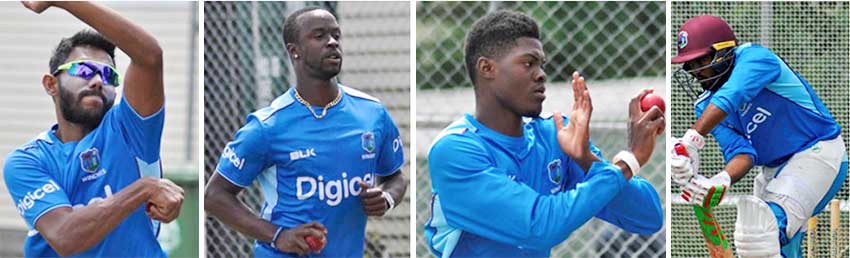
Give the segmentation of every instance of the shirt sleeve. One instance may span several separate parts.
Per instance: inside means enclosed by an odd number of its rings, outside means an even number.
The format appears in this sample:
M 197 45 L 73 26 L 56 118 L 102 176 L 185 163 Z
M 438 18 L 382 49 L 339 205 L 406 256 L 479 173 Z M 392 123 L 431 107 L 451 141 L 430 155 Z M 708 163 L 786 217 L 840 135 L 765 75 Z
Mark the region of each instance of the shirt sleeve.
M 722 123 L 714 127 L 710 132 L 715 138 L 719 144 L 723 154 L 725 161 L 728 161 L 735 156 L 741 154 L 745 154 L 750 155 L 754 164 L 756 164 L 757 158 L 758 156 L 755 149 L 747 139 L 732 129 L 728 128 Z
M 733 70 L 727 82 L 717 90 L 710 102 L 722 110 L 727 114 L 733 114 L 741 105 L 750 101 L 764 88 L 771 82 L 775 80 L 780 74 L 780 62 L 778 58 L 767 49 L 762 47 L 748 47 L 736 58 Z
M 400 169 L 404 162 L 403 146 L 401 137 L 398 129 L 396 125 L 385 109 L 383 109 L 383 114 L 382 118 L 383 122 L 383 137 L 380 148 L 380 152 L 378 156 L 376 170 L 376 174 L 382 176 L 386 176 L 394 173 Z
M 129 144 L 139 159 L 149 163 L 159 161 L 161 141 L 164 123 L 164 105 L 160 110 L 153 114 L 146 117 L 143 117 L 134 110 L 124 98 L 120 98 L 118 102 L 117 107 L 113 107 L 113 114 L 108 114 L 104 120 L 117 126 L 113 127 L 119 131 Z
M 641 234 L 652 234 L 660 230 L 664 225 L 662 209 L 659 196 L 653 186 L 646 180 L 638 176 L 634 176 L 629 180 L 627 185 L 622 189 L 618 195 L 601 210 L 597 217 L 603 220 L 613 224 L 629 232 Z
M 64 189 L 62 189 L 54 178 L 48 174 L 46 168 L 40 163 L 35 155 L 21 150 L 16 150 L 6 158 L 3 172 L 5 183 L 19 213 L 24 219 L 31 229 L 34 229 L 38 219 L 43 215 L 56 208 L 63 207 L 71 207 L 70 201 Z
M 261 122 L 254 116 L 250 114 L 247 124 L 237 131 L 233 141 L 229 142 L 223 150 L 216 169 L 219 174 L 232 183 L 244 188 L 250 186 L 256 177 L 268 166 L 267 161 L 268 143 L 265 136 Z
M 565 240 L 572 232 L 590 219 L 602 209 L 604 205 L 614 197 L 626 183 L 619 170 L 605 162 L 595 162 L 584 176 L 584 180 L 573 189 L 552 195 L 542 195 L 525 185 L 514 181 L 507 177 L 505 170 L 494 165 L 489 158 L 485 149 L 474 140 L 458 135 L 448 135 L 433 145 L 428 159 L 433 187 L 441 202 L 441 208 L 448 225 L 492 240 L 538 250 L 548 249 Z

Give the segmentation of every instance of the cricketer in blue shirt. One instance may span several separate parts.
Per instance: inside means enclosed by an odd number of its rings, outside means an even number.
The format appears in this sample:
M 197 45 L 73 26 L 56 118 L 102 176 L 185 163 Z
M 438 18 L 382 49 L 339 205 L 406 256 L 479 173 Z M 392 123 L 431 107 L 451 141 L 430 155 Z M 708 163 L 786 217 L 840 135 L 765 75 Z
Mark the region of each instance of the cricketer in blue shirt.
M 243 188 L 250 186 L 255 179 L 259 181 L 265 201 L 260 212 L 262 219 L 285 228 L 290 228 L 316 220 L 327 228 L 327 242 L 329 246 L 314 256 L 321 257 L 358 257 L 363 256 L 367 216 L 363 211 L 359 198 L 362 188 L 356 183 L 361 181 L 374 185 L 375 176 L 388 176 L 399 171 L 404 162 L 403 153 L 399 131 L 383 106 L 377 99 L 354 89 L 340 85 L 342 96 L 338 104 L 328 110 L 328 115 L 320 120 L 314 119 L 311 113 L 295 99 L 293 88 L 274 100 L 270 106 L 259 110 L 249 115 L 247 123 L 236 134 L 233 141 L 224 148 L 216 172 L 232 183 Z M 255 257 L 297 257 L 293 254 L 281 252 L 272 248 L 268 242 L 255 241 L 254 253 Z
M 831 142 L 844 145 L 840 138 L 840 126 L 806 80 L 794 71 L 779 57 L 766 48 L 752 43 L 745 43 L 735 48 L 735 66 L 734 71 L 724 85 L 715 91 L 704 91 L 695 104 L 696 117 L 700 119 L 709 102 L 729 115 L 710 131 L 719 144 L 725 160 L 729 161 L 739 155 L 749 155 L 754 166 L 764 166 L 772 171 L 776 169 L 774 177 L 781 173 L 794 178 L 804 176 L 803 180 L 796 180 L 799 185 L 783 184 L 782 188 L 770 185 L 769 189 L 796 198 L 794 204 L 803 205 L 804 217 L 813 216 L 820 213 L 841 188 L 847 175 L 847 153 L 841 150 L 836 161 L 837 170 L 795 169 L 798 163 L 784 169 L 791 158 L 821 142 Z M 768 199 L 768 204 L 776 215 L 778 223 L 783 256 L 798 257 L 802 255 L 801 245 L 803 236 L 798 229 L 803 221 L 786 215 L 793 206 Z M 813 180 L 823 182 L 812 197 L 799 193 L 810 185 L 800 183 Z M 786 181 L 773 180 L 775 186 Z M 813 149 L 816 154 L 818 148 L 834 149 L 821 146 Z M 828 157 L 827 151 L 822 152 Z
M 84 30 L 61 40 L 50 59 L 50 71 L 42 77 L 42 85 L 56 105 L 57 124 L 10 153 L 5 160 L 3 176 L 11 197 L 29 229 L 23 248 L 25 257 L 75 256 L 80 257 L 166 257 L 157 239 L 161 221 L 167 223 L 177 218 L 183 198 L 183 190 L 163 177 L 159 152 L 165 114 L 162 75 L 162 51 L 154 38 L 140 27 L 115 12 L 96 3 L 80 2 L 23 2 L 25 7 L 37 13 L 51 7 L 63 9 L 99 31 Z M 131 58 L 124 83 L 114 65 L 114 51 L 117 46 Z M 119 91 L 123 97 L 115 97 Z
M 693 204 L 709 209 L 719 204 L 732 183 L 741 179 L 754 166 L 764 166 L 753 182 L 752 193 L 756 198 L 744 197 L 737 200 L 738 214 L 734 235 L 736 252 L 742 256 L 771 256 L 798 257 L 802 255 L 801 246 L 807 218 L 817 215 L 836 194 L 845 180 L 847 172 L 847 156 L 843 140 L 840 135 L 841 128 L 807 81 L 778 56 L 765 47 L 751 43 L 740 44 L 730 26 L 721 17 L 703 15 L 692 17 L 683 24 L 677 39 L 678 55 L 671 61 L 683 64 L 675 78 L 687 93 L 694 82 L 698 82 L 704 90 L 695 103 L 697 121 L 676 143 L 685 147 L 687 154 L 671 158 L 671 172 L 674 182 L 683 186 L 682 197 Z M 696 173 L 699 168 L 699 151 L 705 144 L 704 136 L 710 132 L 719 144 L 726 163 L 725 167 L 710 178 Z M 717 226 L 700 222 L 702 230 L 708 238 Z M 767 223 L 747 223 L 760 220 Z M 718 243 L 717 238 L 708 242 Z
M 426 239 L 433 253 L 439 257 L 548 257 L 550 249 L 565 240 L 570 234 L 592 218 L 597 217 L 633 233 L 651 234 L 663 227 L 663 215 L 658 194 L 651 184 L 637 175 L 627 182 L 618 169 L 606 161 L 595 162 L 586 173 L 568 156 L 562 152 L 556 139 L 552 117 L 524 118 L 524 136 L 510 137 L 494 131 L 482 125 L 469 113 L 444 130 L 435 140 L 429 152 L 429 166 L 432 183 L 432 215 L 425 227 Z M 592 152 L 598 157 L 602 157 L 601 151 L 591 144 Z
M 596 217 L 634 233 L 653 234 L 663 226 L 663 215 L 658 194 L 651 184 L 638 176 L 639 166 L 649 160 L 656 138 L 664 128 L 663 114 L 657 106 L 641 113 L 638 100 L 653 90 L 644 90 L 629 103 L 629 151 L 624 151 L 615 156 L 616 162 L 609 163 L 589 140 L 589 125 L 592 107 L 588 90 L 583 78 L 577 71 L 572 74 L 573 109 L 569 119 L 559 114 L 540 116 L 545 89 L 546 76 L 543 67 L 545 56 L 536 23 L 530 16 L 517 12 L 501 10 L 489 13 L 475 22 L 466 39 L 465 58 L 469 74 L 475 88 L 476 111 L 452 123 L 435 138 L 427 155 L 432 192 L 431 216 L 424 226 L 426 241 L 432 253 L 439 257 L 548 257 L 551 249 L 592 218 Z
M 256 239 L 254 253 L 258 257 L 293 257 L 300 256 L 337 257 L 363 257 L 367 216 L 383 216 L 396 205 L 394 200 L 402 201 L 408 183 L 400 169 L 404 162 L 402 139 L 396 126 L 383 105 L 376 99 L 364 93 L 341 85 L 334 79 L 340 73 L 343 59 L 341 44 L 342 29 L 331 11 L 308 5 L 289 14 L 284 22 L 283 37 L 295 75 L 293 86 L 270 105 L 249 115 L 246 123 L 223 150 L 217 169 L 208 182 L 205 191 L 205 208 L 208 213 L 246 236 Z M 265 202 L 258 215 L 237 198 L 238 193 L 255 181 L 259 181 Z
M 768 49 L 753 43 L 739 45 L 735 50 L 735 69 L 724 85 L 715 91 L 704 91 L 697 100 L 695 107 L 697 118 L 701 117 L 703 111 L 710 102 L 728 114 L 722 122 L 711 130 L 711 134 L 716 138 L 721 147 L 726 161 L 739 154 L 751 155 L 753 165 L 775 167 L 785 163 L 792 155 L 810 147 L 817 142 L 835 138 L 840 134 L 841 128 L 805 79 L 789 68 L 782 59 Z
M 43 214 L 60 207 L 78 208 L 102 202 L 140 178 L 145 176 L 158 178 L 162 176 L 159 154 L 160 141 L 164 119 L 164 110 L 147 117 L 141 117 L 122 98 L 116 106 L 106 113 L 100 126 L 77 142 L 62 142 L 55 136 L 57 125 L 51 128 L 6 156 L 4 172 L 4 179 L 20 214 L 24 217 L 30 229 L 24 245 L 24 256 L 31 257 L 60 256 L 34 227 Z M 161 224 L 147 216 L 143 207 L 139 205 L 131 214 L 99 243 L 85 251 L 74 255 L 81 257 L 121 256 L 126 255 L 145 257 L 160 257 L 166 256 L 156 239 Z

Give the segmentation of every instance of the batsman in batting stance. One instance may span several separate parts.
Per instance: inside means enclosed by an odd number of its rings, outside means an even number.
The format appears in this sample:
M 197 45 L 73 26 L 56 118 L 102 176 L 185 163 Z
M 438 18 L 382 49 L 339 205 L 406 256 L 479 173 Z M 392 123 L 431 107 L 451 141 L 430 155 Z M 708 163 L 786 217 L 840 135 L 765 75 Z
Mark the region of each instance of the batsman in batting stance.
M 683 146 L 687 153 L 672 156 L 671 167 L 673 181 L 683 187 L 682 197 L 697 207 L 709 210 L 719 204 L 731 185 L 741 179 L 754 166 L 763 166 L 762 172 L 755 177 L 752 196 L 742 197 L 737 204 L 738 213 L 734 236 L 737 253 L 740 257 L 801 257 L 801 247 L 807 219 L 820 213 L 839 190 L 846 178 L 848 161 L 844 143 L 840 133 L 841 128 L 806 80 L 771 50 L 753 43 L 740 44 L 730 26 L 721 18 L 707 15 L 693 17 L 682 25 L 677 38 L 678 55 L 671 62 L 683 65 L 674 75 L 675 82 L 696 99 L 695 106 L 697 121 L 682 137 L 674 140 L 676 145 Z M 705 145 L 704 136 L 711 133 L 719 144 L 726 163 L 725 167 L 710 178 L 698 174 L 700 149 Z M 703 233 L 709 238 L 716 227 L 712 218 L 700 218 Z M 698 82 L 704 90 L 698 96 L 691 86 Z

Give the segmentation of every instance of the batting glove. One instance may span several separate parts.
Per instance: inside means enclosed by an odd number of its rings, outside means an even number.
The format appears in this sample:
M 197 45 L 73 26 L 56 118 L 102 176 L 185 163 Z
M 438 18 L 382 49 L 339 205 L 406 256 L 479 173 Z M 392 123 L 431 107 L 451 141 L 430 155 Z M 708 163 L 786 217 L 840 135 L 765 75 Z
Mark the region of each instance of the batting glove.
M 718 205 L 721 201 L 731 182 L 731 178 L 725 170 L 710 178 L 707 178 L 701 175 L 695 175 L 692 179 L 683 189 L 682 198 L 694 205 L 709 209 Z
M 692 165 L 688 156 L 680 156 L 674 155 L 671 159 L 671 173 L 672 181 L 679 186 L 683 186 L 688 184 L 697 172 L 695 168 Z
M 692 168 L 699 169 L 699 151 L 703 148 L 705 144 L 703 136 L 693 129 L 689 129 L 682 137 L 675 140 L 671 146 L 675 146 L 678 144 L 683 145 L 687 151 L 687 154 Z M 682 155 L 676 152 L 675 148 L 670 151 L 673 156 Z

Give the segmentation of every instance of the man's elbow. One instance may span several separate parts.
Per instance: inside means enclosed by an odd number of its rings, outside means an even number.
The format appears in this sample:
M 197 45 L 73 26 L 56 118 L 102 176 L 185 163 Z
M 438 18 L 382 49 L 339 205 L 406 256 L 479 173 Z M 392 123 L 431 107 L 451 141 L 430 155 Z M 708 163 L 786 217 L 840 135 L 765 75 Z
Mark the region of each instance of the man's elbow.
M 74 238 L 63 236 L 50 236 L 43 234 L 42 235 L 47 241 L 51 248 L 60 256 L 69 256 L 77 254 L 83 251 L 89 247 L 89 245 L 85 243 L 81 243 Z
M 643 221 L 640 222 L 640 226 L 626 231 L 630 231 L 633 233 L 644 235 L 650 235 L 656 233 L 664 227 L 664 213 L 661 207 L 660 203 L 654 203 L 652 207 L 652 212 L 643 218 Z
M 146 67 L 159 68 L 163 67 L 163 51 L 160 45 L 154 40 L 150 45 L 145 48 L 144 55 L 140 58 L 134 58 L 133 61 L 138 63 Z
M 204 196 L 204 210 L 207 211 L 211 211 L 216 205 L 218 201 L 216 192 L 215 190 L 208 187 L 209 188 L 205 189 Z
M 538 250 L 550 250 L 564 241 L 569 237 L 569 233 L 567 236 L 554 236 L 556 235 L 547 236 L 533 237 L 527 240 L 527 247 Z
M 211 215 L 216 216 L 220 215 L 218 213 L 220 207 L 224 206 L 224 198 L 227 198 L 223 195 L 229 194 L 227 192 L 222 190 L 215 187 L 206 187 L 204 194 L 204 210 L 208 212 Z
M 648 224 L 649 232 L 645 233 L 646 234 L 652 234 L 659 231 L 660 230 L 664 227 L 664 217 L 663 208 L 662 210 L 659 203 L 659 206 L 655 208 L 654 216 L 652 216 Z
M 536 232 L 532 231 L 530 236 L 526 238 L 526 246 L 533 249 L 540 250 L 549 250 L 565 241 L 580 225 L 574 225 L 571 223 L 566 223 L 560 227 L 562 228 L 556 229 L 550 228 L 537 230 Z

